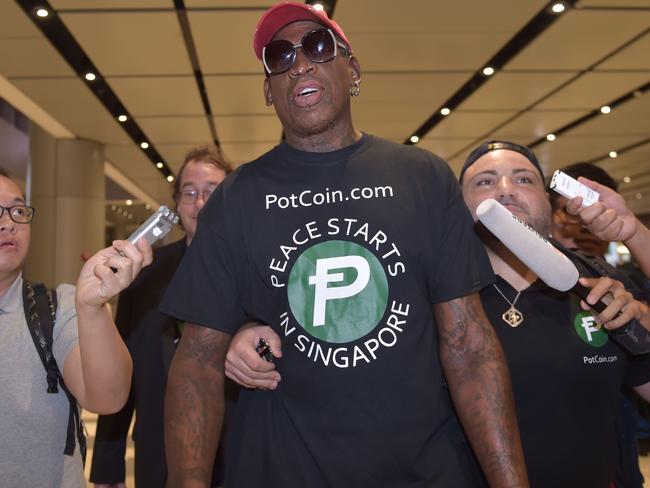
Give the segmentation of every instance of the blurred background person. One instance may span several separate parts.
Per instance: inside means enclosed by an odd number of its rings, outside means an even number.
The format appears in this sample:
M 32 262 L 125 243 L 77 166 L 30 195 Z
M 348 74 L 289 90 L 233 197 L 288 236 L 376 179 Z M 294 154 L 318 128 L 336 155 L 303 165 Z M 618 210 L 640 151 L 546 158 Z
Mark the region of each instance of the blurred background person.
M 135 451 L 135 483 L 138 488 L 159 488 L 164 486 L 167 474 L 163 438 L 163 404 L 168 369 L 182 330 L 182 324 L 158 311 L 158 305 L 185 252 L 195 235 L 198 215 L 213 191 L 231 171 L 231 167 L 212 148 L 201 147 L 188 151 L 175 183 L 173 196 L 185 235 L 178 241 L 155 250 L 152 265 L 126 290 L 120 294 L 116 316 L 117 326 L 128 347 L 133 359 L 133 382 L 128 401 L 122 410 L 115 415 L 99 416 L 93 454 L 90 480 L 98 487 L 124 487 L 126 440 L 134 411 L 136 415 L 133 436 Z M 215 483 L 221 476 L 222 462 L 215 462 Z

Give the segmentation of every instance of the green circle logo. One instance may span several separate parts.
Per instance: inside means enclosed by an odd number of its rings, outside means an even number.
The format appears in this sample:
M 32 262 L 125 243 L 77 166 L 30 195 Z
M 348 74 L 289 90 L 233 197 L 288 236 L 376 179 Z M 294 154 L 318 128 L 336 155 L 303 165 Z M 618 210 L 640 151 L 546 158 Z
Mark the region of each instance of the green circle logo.
M 574 327 L 578 335 L 584 342 L 593 347 L 600 347 L 604 345 L 608 342 L 608 335 L 605 329 L 595 321 L 592 312 L 584 311 L 577 314 L 574 320 Z
M 314 245 L 301 254 L 292 268 L 288 283 L 288 297 L 291 310 L 298 323 L 313 337 L 332 343 L 344 343 L 353 341 L 367 334 L 374 329 L 383 316 L 386 309 L 388 297 L 388 284 L 385 272 L 378 259 L 368 250 L 362 246 L 352 242 L 333 240 Z

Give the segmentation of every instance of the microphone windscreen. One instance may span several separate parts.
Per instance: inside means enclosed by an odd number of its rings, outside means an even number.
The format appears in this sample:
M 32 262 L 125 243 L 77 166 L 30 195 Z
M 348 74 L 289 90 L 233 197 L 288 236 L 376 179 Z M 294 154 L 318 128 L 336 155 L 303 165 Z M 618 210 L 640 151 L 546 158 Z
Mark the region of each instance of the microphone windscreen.
M 578 270 L 572 262 L 549 242 L 494 199 L 489 199 L 482 202 L 477 208 L 476 213 L 479 221 L 497 237 L 502 243 L 543 281 L 550 287 L 560 291 L 568 291 L 577 283 L 579 276 Z

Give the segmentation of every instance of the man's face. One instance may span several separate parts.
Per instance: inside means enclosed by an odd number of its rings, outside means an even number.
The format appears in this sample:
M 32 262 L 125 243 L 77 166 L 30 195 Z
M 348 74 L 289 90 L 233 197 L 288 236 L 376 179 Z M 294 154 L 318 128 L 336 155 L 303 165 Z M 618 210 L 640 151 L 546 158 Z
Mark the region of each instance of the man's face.
M 351 120 L 349 86 L 355 81 L 360 80 L 360 70 L 356 59 L 347 57 L 343 49 L 339 47 L 337 55 L 333 60 L 322 63 L 311 62 L 304 54 L 301 48 L 297 49 L 295 63 L 287 72 L 270 76 L 264 80 L 264 92 L 267 102 L 272 101 L 288 140 L 322 134 L 326 136 L 334 136 L 351 126 Z M 299 21 L 287 25 L 274 36 L 273 40 L 283 39 L 299 45 L 304 34 L 324 27 L 312 21 Z
M 11 219 L 7 210 L 4 210 L 0 220 L 0 277 L 5 278 L 17 274 L 22 268 L 28 252 L 30 243 L 30 224 L 15 223 Z M 4 207 L 10 207 L 16 205 L 24 205 L 25 201 L 21 190 L 13 181 L 8 178 L 0 176 L 0 204 Z
M 604 256 L 608 249 L 609 243 L 598 238 L 586 229 L 583 225 L 579 217 L 568 214 L 564 208 L 568 199 L 560 195 L 555 202 L 552 217 L 552 236 L 559 242 L 566 247 L 580 250 L 598 256 Z
M 551 208 L 541 175 L 530 161 L 522 155 L 514 151 L 506 150 L 496 150 L 487 153 L 479 158 L 465 173 L 462 185 L 464 199 L 476 221 L 476 209 L 481 202 L 491 198 L 496 200 L 543 236 L 548 236 L 550 231 L 551 215 Z
M 224 179 L 226 175 L 224 171 L 212 164 L 194 161 L 190 161 L 183 170 L 181 175 L 180 192 L 177 202 L 177 208 L 180 219 L 190 241 L 194 237 L 196 230 L 198 214 L 205 204 L 208 197 L 212 192 Z M 197 199 L 192 201 L 182 194 L 187 193 L 193 190 L 197 192 Z

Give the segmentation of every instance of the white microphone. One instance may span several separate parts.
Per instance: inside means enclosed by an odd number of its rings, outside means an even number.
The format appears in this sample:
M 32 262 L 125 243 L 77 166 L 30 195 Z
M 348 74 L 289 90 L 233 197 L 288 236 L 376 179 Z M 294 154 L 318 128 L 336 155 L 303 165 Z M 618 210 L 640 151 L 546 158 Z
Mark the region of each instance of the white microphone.
M 489 199 L 484 201 L 477 207 L 476 212 L 479 221 L 499 239 L 512 253 L 530 269 L 545 283 L 550 287 L 560 291 L 571 291 L 585 301 L 589 293 L 589 289 L 578 283 L 579 275 L 578 270 L 571 260 L 537 232 L 514 215 L 494 199 Z M 633 354 L 642 354 L 650 351 L 650 332 L 635 319 L 630 321 L 625 325 L 609 332 L 611 337 Z M 590 306 L 599 313 L 607 307 L 601 300 Z
M 477 207 L 476 212 L 478 218 L 484 226 L 492 232 L 502 243 L 544 282 L 550 287 L 560 291 L 567 291 L 574 287 L 578 281 L 579 275 L 577 268 L 568 258 L 543 237 L 509 211 L 494 199 L 489 199 L 484 201 Z

